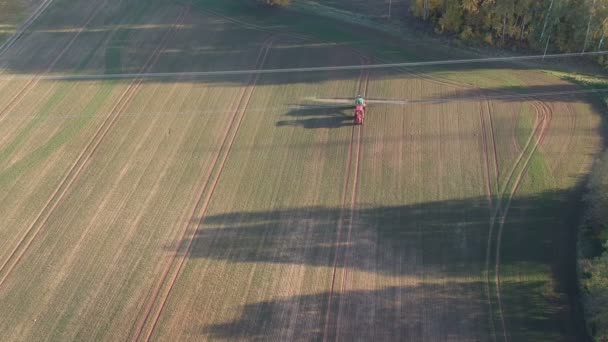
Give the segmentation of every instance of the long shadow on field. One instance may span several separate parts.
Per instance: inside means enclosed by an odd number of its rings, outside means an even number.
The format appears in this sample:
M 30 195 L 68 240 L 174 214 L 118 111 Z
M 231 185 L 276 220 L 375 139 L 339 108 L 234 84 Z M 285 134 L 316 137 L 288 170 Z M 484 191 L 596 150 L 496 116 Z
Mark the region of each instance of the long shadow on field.
M 382 279 L 404 277 L 416 283 L 425 280 L 418 290 L 407 288 L 402 291 L 433 293 L 438 286 L 443 288 L 444 304 L 452 300 L 470 300 L 469 295 L 456 286 L 438 285 L 433 282 L 446 283 L 462 281 L 470 283 L 484 278 L 490 214 L 486 197 L 398 206 L 372 207 L 361 206 L 353 212 L 352 219 L 349 211 L 344 212 L 337 208 L 315 207 L 286 209 L 256 212 L 237 212 L 208 216 L 200 224 L 187 257 L 229 261 L 235 263 L 250 263 L 304 265 L 324 268 L 325 277 L 309 278 L 314 282 L 322 282 L 329 288 L 328 275 L 335 266 L 337 270 L 348 269 L 369 276 L 376 274 Z M 532 333 L 549 334 L 559 333 L 570 337 L 578 335 L 580 323 L 575 304 L 576 280 L 574 263 L 576 223 L 578 216 L 572 192 L 546 192 L 533 196 L 513 198 L 501 243 L 501 276 L 503 280 L 503 303 L 510 333 L 515 335 Z M 354 293 L 351 301 L 356 303 L 371 296 L 375 305 L 386 305 L 380 299 L 402 304 L 403 309 L 423 312 L 429 303 L 410 308 L 407 296 L 384 298 L 381 292 L 374 294 Z M 264 313 L 275 305 L 267 303 L 244 311 L 259 312 L 261 317 L 280 317 L 278 313 Z M 244 322 L 214 328 L 215 334 L 224 334 L 257 318 L 244 318 Z M 496 225 L 491 240 L 490 270 L 493 275 L 496 243 Z M 367 318 L 365 307 L 354 305 L 353 310 Z M 478 296 L 483 296 L 483 286 L 467 284 L 474 287 Z M 268 334 L 272 338 L 276 332 L 264 330 L 253 334 Z M 282 279 L 265 279 L 265 284 L 278 282 Z M 289 301 L 316 301 L 309 297 Z M 535 286 L 532 292 L 523 291 L 527 286 Z M 181 251 L 189 241 L 183 241 Z M 459 314 L 465 319 L 466 310 Z M 262 326 L 250 329 L 267 329 Z
M 483 290 L 483 283 L 476 281 L 432 283 L 432 279 L 427 285 L 413 284 L 409 286 L 380 286 L 374 290 L 357 289 L 332 294 L 331 311 L 327 315 L 329 292 L 325 292 L 258 302 L 238 308 L 241 316 L 231 322 L 201 327 L 200 333 L 209 338 L 220 339 L 233 339 L 285 341 L 289 340 L 318 341 L 322 340 L 325 333 L 328 340 L 333 341 L 339 338 L 346 341 L 433 341 L 448 340 L 491 341 L 486 303 L 479 295 Z
M 331 311 L 327 312 L 330 293 L 326 292 L 257 302 L 239 307 L 240 316 L 233 321 L 201 327 L 199 333 L 208 338 L 216 339 L 277 340 L 320 341 L 324 336 L 331 341 L 338 339 L 349 341 L 442 341 L 446 340 L 461 341 L 489 341 L 493 339 L 487 302 L 483 296 L 485 284 L 477 280 L 463 279 L 456 281 L 437 279 L 430 277 L 423 283 L 395 286 L 379 286 L 374 290 L 358 289 L 332 293 Z M 510 301 L 512 296 L 517 296 L 516 301 L 526 301 L 525 311 L 518 311 L 513 314 L 525 319 L 525 326 L 509 326 L 509 339 L 516 341 L 550 340 L 554 341 L 577 340 L 575 336 L 566 331 L 548 316 L 549 311 L 540 294 L 546 284 L 541 281 L 529 281 L 518 285 L 515 292 L 508 289 L 510 294 L 506 301 Z M 498 337 L 503 336 L 500 327 L 497 332 Z M 354 281 L 351 286 L 362 286 Z
M 344 126 L 352 125 L 353 119 L 353 113 L 352 115 L 353 106 L 330 106 L 310 105 L 308 106 L 294 109 L 285 114 L 288 116 L 297 117 L 297 119 L 289 120 L 282 120 L 277 122 L 275 126 L 297 126 L 309 129 L 326 128 L 338 128 Z
M 512 86 L 483 88 L 483 97 L 480 96 L 480 89 L 469 89 L 455 90 L 448 94 L 410 101 L 412 103 L 417 103 L 432 104 L 456 101 L 480 101 L 486 99 L 507 102 L 522 102 L 535 100 L 540 100 L 549 102 L 553 101 L 570 102 L 579 102 L 583 100 L 594 101 L 588 95 L 594 92 L 608 94 L 608 89 L 589 90 L 573 84 L 559 84 L 555 85 L 541 85 L 519 86 Z
M 259 53 L 270 36 L 281 37 L 275 40 L 263 66 L 265 68 L 292 68 L 340 65 L 358 65 L 361 59 L 352 52 L 352 48 L 345 47 L 353 40 L 329 41 L 322 42 L 284 35 L 284 26 L 278 26 L 271 30 L 259 30 L 230 19 L 210 14 L 196 7 L 190 7 L 188 14 L 178 26 L 173 27 L 185 6 L 158 1 L 135 0 L 108 5 L 88 4 L 84 1 L 77 1 L 69 8 L 50 7 L 47 13 L 2 56 L 4 74 L 29 75 L 51 73 L 56 81 L 108 80 L 108 74 L 129 74 L 124 77 L 110 78 L 117 82 L 132 83 L 140 72 L 159 73 L 249 70 L 256 68 Z M 262 77 L 258 84 L 318 83 L 329 80 L 356 80 L 359 70 L 344 72 L 330 72 L 298 73 L 287 76 Z M 250 74 L 232 75 L 228 73 L 207 77 L 190 77 L 144 78 L 143 82 L 162 83 L 183 83 L 232 84 L 239 86 L 250 83 Z

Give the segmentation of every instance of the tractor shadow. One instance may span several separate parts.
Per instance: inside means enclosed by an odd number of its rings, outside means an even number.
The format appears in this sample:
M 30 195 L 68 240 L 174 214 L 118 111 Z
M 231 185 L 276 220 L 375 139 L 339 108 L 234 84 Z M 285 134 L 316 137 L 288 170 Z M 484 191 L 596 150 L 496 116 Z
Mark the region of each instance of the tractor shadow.
M 279 127 L 291 126 L 301 127 L 307 129 L 315 129 L 324 128 L 333 129 L 353 125 L 353 106 L 347 105 L 334 106 L 320 105 L 306 105 L 291 110 L 285 115 L 291 117 L 295 117 L 295 119 L 277 121 L 276 126 Z

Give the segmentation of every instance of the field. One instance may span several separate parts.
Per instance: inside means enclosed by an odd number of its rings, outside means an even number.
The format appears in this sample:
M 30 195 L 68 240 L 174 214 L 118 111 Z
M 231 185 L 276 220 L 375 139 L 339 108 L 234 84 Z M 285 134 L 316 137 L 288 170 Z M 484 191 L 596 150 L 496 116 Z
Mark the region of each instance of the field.
M 0 56 L 0 266 L 0 335 L 5 341 L 130 340 L 182 341 L 208 339 L 245 340 L 448 340 L 471 341 L 578 340 L 583 334 L 576 301 L 574 257 L 580 185 L 602 145 L 601 118 L 593 98 L 569 83 L 535 67 L 511 64 L 445 67 L 336 70 L 313 72 L 203 74 L 208 71 L 269 69 L 371 64 L 391 60 L 449 59 L 461 56 L 444 47 L 345 24 L 332 31 L 333 19 L 291 13 L 265 15 L 240 8 L 237 0 L 161 1 L 130 1 L 54 0 Z M 352 126 L 352 98 L 364 93 L 369 102 L 364 126 Z

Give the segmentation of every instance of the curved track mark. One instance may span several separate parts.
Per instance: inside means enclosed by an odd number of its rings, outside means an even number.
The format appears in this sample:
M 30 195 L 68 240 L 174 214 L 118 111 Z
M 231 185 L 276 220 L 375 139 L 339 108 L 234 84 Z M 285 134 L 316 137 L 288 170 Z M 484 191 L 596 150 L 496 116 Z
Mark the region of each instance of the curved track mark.
M 526 153 L 542 121 L 539 120 L 542 115 L 538 107 L 535 104 L 534 108 L 536 109 L 537 113 L 533 129 L 525 145 L 512 168 L 511 169 L 503 190 L 499 189 L 496 206 L 493 213 L 490 218 L 490 223 L 486 248 L 485 268 L 486 270 L 486 293 L 489 309 L 490 320 L 493 331 L 494 340 L 496 340 L 495 326 L 494 324 L 492 298 L 491 296 L 490 283 L 492 283 L 490 273 L 490 259 L 492 248 L 492 240 L 497 219 L 499 219 L 502 209 L 502 201 L 506 191 L 513 178 L 514 175 Z M 504 329 L 504 315 L 502 310 L 502 306 L 499 306 L 498 314 Z M 506 336 L 506 332 L 503 328 L 503 335 Z M 494 286 L 498 286 L 496 282 Z
M 208 206 L 218 183 L 226 161 L 231 149 L 238 134 L 239 129 L 259 78 L 259 74 L 249 79 L 249 86 L 243 89 L 231 120 L 223 136 L 221 146 L 207 172 L 207 176 L 204 185 L 200 191 L 189 222 L 183 230 L 180 241 L 188 240 L 183 248 L 183 253 L 178 260 L 179 250 L 172 257 L 164 269 L 159 283 L 153 292 L 152 297 L 145 309 L 142 319 L 136 329 L 133 341 L 140 340 L 147 324 L 151 325 L 143 340 L 149 341 L 155 329 L 175 283 L 181 272 L 187 256 L 190 252 L 195 236 L 187 237 L 189 224 L 198 217 L 198 227 L 204 220 Z M 272 36 L 264 42 L 259 54 L 256 67 L 262 69 L 272 45 Z M 152 317 L 152 312 L 158 301 L 159 308 Z M 160 298 L 164 285 L 169 277 L 166 289 Z M 217 167 L 216 177 L 211 182 L 211 177 Z M 169 278 L 170 269 L 175 269 L 174 274 Z M 220 157 L 222 150 L 226 150 L 221 161 Z M 229 138 L 233 125 L 235 128 L 231 138 Z M 204 196 L 208 189 L 208 195 Z M 236 119 L 241 112 L 240 118 Z
M 515 194 L 519 188 L 524 177 L 527 173 L 529 167 L 529 163 L 532 158 L 545 137 L 546 136 L 547 128 L 550 123 L 549 113 L 544 111 L 540 130 L 536 141 L 530 153 L 523 164 L 523 168 L 517 177 L 510 193 L 504 209 L 503 214 L 499 221 L 499 226 L 497 236 L 495 259 L 495 271 L 496 293 L 497 302 L 504 334 L 504 340 L 508 342 L 508 336 L 503 311 L 503 307 L 501 294 L 500 265 L 501 243 L 505 224 L 512 200 Z
M 0 274 L 5 273 L 0 280 L 0 287 L 4 284 L 6 280 L 27 251 L 36 237 L 42 229 L 50 217 L 55 208 L 59 205 L 67 192 L 78 178 L 92 156 L 117 119 L 133 98 L 137 90 L 142 83 L 142 79 L 131 83 L 123 93 L 111 111 L 109 116 L 104 120 L 102 124 L 97 130 L 90 141 L 79 155 L 77 159 L 43 207 L 33 222 L 27 229 L 9 256 L 0 267 Z M 189 12 L 189 7 L 186 7 L 180 14 L 177 20 L 169 31 L 165 35 L 155 50 L 142 69 L 143 73 L 156 63 L 163 47 L 170 35 L 181 22 L 187 12 Z
M 494 270 L 495 274 L 496 299 L 503 332 L 504 341 L 508 341 L 508 337 L 502 301 L 500 283 L 500 257 L 502 237 L 509 209 L 513 198 L 520 186 L 529 168 L 530 161 L 545 138 L 552 119 L 552 111 L 550 107 L 541 100 L 534 106 L 537 110 L 537 117 L 535 126 L 526 144 L 512 170 L 499 200 L 504 197 L 517 168 L 521 170 L 516 177 L 506 200 L 507 200 L 503 210 L 499 206 L 491 227 L 498 219 L 498 229 L 496 241 L 495 258 Z M 489 271 L 489 252 L 486 259 L 487 268 Z M 536 137 L 535 143 L 530 147 L 530 142 Z M 528 155 L 522 165 L 520 164 L 526 154 Z M 530 153 L 525 152 L 530 148 Z M 498 216 L 499 212 L 503 215 Z

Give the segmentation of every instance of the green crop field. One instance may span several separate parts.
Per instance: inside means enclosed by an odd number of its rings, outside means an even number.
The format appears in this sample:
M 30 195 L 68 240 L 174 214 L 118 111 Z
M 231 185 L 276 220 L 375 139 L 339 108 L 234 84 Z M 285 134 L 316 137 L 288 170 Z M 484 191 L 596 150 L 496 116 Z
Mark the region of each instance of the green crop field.
M 448 340 L 471 341 L 576 340 L 583 335 L 576 306 L 574 256 L 576 216 L 580 200 L 579 187 L 601 145 L 601 117 L 592 99 L 573 85 L 535 67 L 504 63 L 400 69 L 396 68 L 258 73 L 230 73 L 221 71 L 371 64 L 391 60 L 419 61 L 458 58 L 463 56 L 435 43 L 416 42 L 347 23 L 333 25 L 334 18 L 291 12 L 259 13 L 240 8 L 237 0 L 151 1 L 54 0 L 0 57 L 0 335 L 2 341 L 247 340 Z M 360 92 L 369 100 L 363 126 L 352 125 L 353 97 Z

